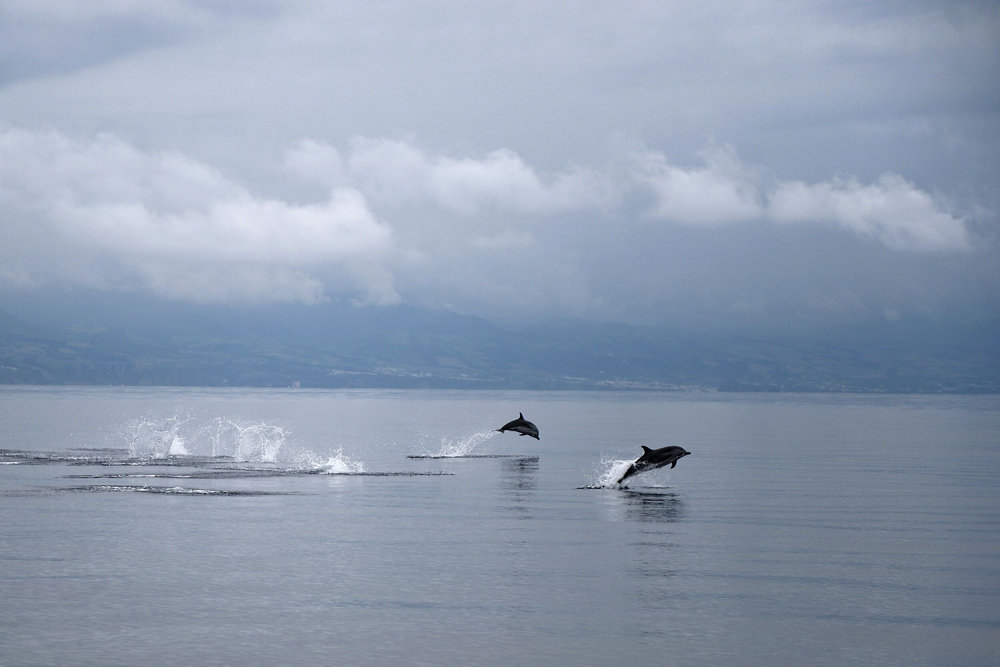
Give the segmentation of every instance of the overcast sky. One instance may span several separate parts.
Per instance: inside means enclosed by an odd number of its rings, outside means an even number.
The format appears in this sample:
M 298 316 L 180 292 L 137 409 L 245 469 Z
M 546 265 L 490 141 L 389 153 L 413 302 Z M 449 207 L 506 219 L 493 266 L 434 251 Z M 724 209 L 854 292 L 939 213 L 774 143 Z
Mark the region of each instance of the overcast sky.
M 669 324 L 851 321 L 856 318 L 955 317 L 998 312 L 1000 299 L 1000 2 L 738 2 L 688 1 L 540 2 L 364 1 L 0 0 L 0 296 L 71 285 L 201 302 L 405 303 L 477 314 L 499 321 L 565 316 Z

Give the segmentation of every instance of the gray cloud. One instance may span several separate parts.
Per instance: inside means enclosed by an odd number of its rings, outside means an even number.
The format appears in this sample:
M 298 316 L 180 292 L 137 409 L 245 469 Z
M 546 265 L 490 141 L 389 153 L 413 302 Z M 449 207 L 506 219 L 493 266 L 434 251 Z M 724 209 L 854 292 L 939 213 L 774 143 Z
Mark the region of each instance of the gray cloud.
M 971 247 L 969 234 L 962 218 L 941 210 L 931 196 L 896 174 L 884 174 L 875 184 L 863 185 L 854 180 L 807 184 L 800 182 L 781 183 L 770 198 L 768 216 L 777 221 L 800 222 L 830 222 L 861 235 L 873 238 L 891 248 L 922 251 L 965 250 Z
M 648 152 L 639 157 L 639 177 L 655 194 L 655 208 L 649 215 L 683 224 L 727 224 L 758 220 L 812 224 L 830 224 L 859 235 L 871 238 L 892 249 L 915 251 L 969 250 L 972 244 L 963 216 L 948 211 L 943 204 L 897 174 L 887 173 L 871 184 L 862 184 L 856 179 L 836 178 L 816 183 L 782 180 L 763 186 L 761 172 L 747 168 L 731 148 L 711 147 L 703 153 L 705 166 L 686 168 L 668 164 L 664 155 Z
M 373 216 L 360 192 L 343 188 L 333 190 L 326 201 L 301 205 L 254 195 L 213 168 L 175 153 L 146 154 L 115 137 L 104 135 L 89 141 L 75 140 L 54 132 L 34 132 L 8 127 L 0 135 L 0 177 L 5 185 L 0 200 L 9 214 L 6 224 L 11 243 L 6 249 L 4 261 L 16 264 L 21 256 L 35 259 L 30 268 L 7 269 L 12 276 L 29 275 L 38 282 L 86 279 L 78 273 L 63 274 L 67 267 L 47 254 L 46 248 L 73 247 L 142 278 L 149 290 L 169 296 L 199 300 L 297 300 L 312 302 L 323 298 L 323 285 L 305 271 L 333 263 L 348 268 L 372 261 L 391 247 L 391 231 Z M 43 227 L 49 240 L 40 246 L 32 235 L 17 243 L 17 229 Z M 391 286 L 380 281 L 371 295 L 377 303 L 397 300 Z
M 131 2 L 119 0 L 97 0 L 78 2 L 62 0 L 5 0 L 0 6 L 0 87 L 23 79 L 66 74 L 141 52 L 189 42 L 235 14 L 261 18 L 270 14 L 269 3 L 190 2 L 183 0 L 150 0 L 146 2 Z
M 764 216 L 764 208 L 756 178 L 740 161 L 731 148 L 714 147 L 703 152 L 705 167 L 683 167 L 669 164 L 663 154 L 647 150 L 636 158 L 638 176 L 641 182 L 653 191 L 656 205 L 649 215 L 683 224 L 720 224 L 759 219 Z
M 627 303 L 640 285 L 669 279 L 654 263 L 646 266 L 641 257 L 667 240 L 648 232 L 651 223 L 708 230 L 718 244 L 734 242 L 726 226 L 773 227 L 776 222 L 826 226 L 881 243 L 888 252 L 949 252 L 970 250 L 972 241 L 961 217 L 939 208 L 933 197 L 897 176 L 887 174 L 873 184 L 835 180 L 817 183 L 768 181 L 762 169 L 746 167 L 732 148 L 711 146 L 703 152 L 703 166 L 671 165 L 662 153 L 646 150 L 624 156 L 614 163 L 633 165 L 627 170 L 576 167 L 551 173 L 534 168 L 509 149 L 472 157 L 432 154 L 401 140 L 357 139 L 345 151 L 310 139 L 298 142 L 287 151 L 283 166 L 298 178 L 321 185 L 326 194 L 316 201 L 300 202 L 257 195 L 209 165 L 177 153 L 144 152 L 111 134 L 78 140 L 57 132 L 6 128 L 0 135 L 1 202 L 9 213 L 3 277 L 8 286 L 76 280 L 103 286 L 142 287 L 165 296 L 202 301 L 320 301 L 345 289 L 372 303 L 395 303 L 404 298 L 439 305 L 486 303 L 499 308 L 511 305 L 597 315 L 611 303 Z M 609 272 L 638 273 L 614 292 L 605 289 Z M 608 265 L 606 251 L 620 246 L 625 238 L 640 246 L 620 249 L 619 264 Z M 18 230 L 43 227 L 48 242 L 41 246 L 35 233 L 18 238 Z M 56 261 L 56 254 L 76 249 L 79 262 Z M 808 296 L 805 301 L 834 303 L 843 299 Z M 734 308 L 745 311 L 748 300 L 733 297 Z M 83 270 L 77 265 L 88 258 L 92 265 Z M 690 257 L 680 265 L 692 269 Z
M 1000 77 L 1000 10 L 994 2 L 840 3 L 789 7 L 788 3 L 517 3 L 494 7 L 448 3 L 197 3 L 180 1 L 75 3 L 48 0 L 0 4 L 0 45 L 26 55 L 0 74 L 0 204 L 0 286 L 13 290 L 69 282 L 109 289 L 138 289 L 182 299 L 313 302 L 343 296 L 373 303 L 408 302 L 480 313 L 567 314 L 661 322 L 706 318 L 742 320 L 786 314 L 896 313 L 978 311 L 1000 303 L 997 237 Z
M 289 169 L 310 180 L 335 184 L 345 182 L 365 193 L 368 198 L 390 207 L 430 205 L 452 214 L 468 217 L 495 210 L 536 215 L 559 211 L 594 209 L 611 205 L 617 197 L 616 186 L 604 175 L 594 170 L 579 168 L 543 175 L 510 149 L 498 149 L 480 157 L 456 157 L 430 154 L 405 141 L 397 140 L 360 138 L 352 141 L 346 158 L 334 147 L 309 140 L 300 141 L 287 155 L 285 161 Z

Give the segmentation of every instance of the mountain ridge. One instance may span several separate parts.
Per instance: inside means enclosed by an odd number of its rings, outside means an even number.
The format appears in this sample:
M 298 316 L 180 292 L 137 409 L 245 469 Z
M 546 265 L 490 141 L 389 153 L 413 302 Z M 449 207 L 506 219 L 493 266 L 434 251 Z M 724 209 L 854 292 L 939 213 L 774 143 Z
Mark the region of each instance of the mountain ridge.
M 31 384 L 355 387 L 537 389 L 652 389 L 656 390 L 1000 393 L 1000 363 L 989 325 L 940 335 L 933 325 L 908 329 L 905 336 L 883 323 L 809 337 L 683 331 L 679 329 L 563 318 L 527 324 L 512 330 L 473 316 L 406 305 L 381 307 L 346 304 L 260 308 L 124 302 L 118 307 L 72 308 L 31 319 L 0 310 L 0 384 Z

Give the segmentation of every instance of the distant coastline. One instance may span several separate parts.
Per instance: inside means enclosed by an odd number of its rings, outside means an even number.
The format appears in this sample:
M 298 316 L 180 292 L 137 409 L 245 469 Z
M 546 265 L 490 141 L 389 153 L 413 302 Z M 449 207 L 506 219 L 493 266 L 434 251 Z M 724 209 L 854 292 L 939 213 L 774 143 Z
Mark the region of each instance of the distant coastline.
M 312 388 L 671 391 L 980 394 L 1000 393 L 1000 360 L 989 329 L 938 336 L 932 328 L 922 336 L 892 339 L 879 332 L 844 337 L 702 334 L 622 324 L 564 320 L 511 330 L 471 316 L 405 307 L 376 308 L 302 309 L 281 314 L 246 311 L 207 314 L 192 306 L 165 315 L 129 311 L 131 317 L 102 315 L 107 323 L 86 320 L 43 324 L 0 311 L 0 384 L 39 385 Z

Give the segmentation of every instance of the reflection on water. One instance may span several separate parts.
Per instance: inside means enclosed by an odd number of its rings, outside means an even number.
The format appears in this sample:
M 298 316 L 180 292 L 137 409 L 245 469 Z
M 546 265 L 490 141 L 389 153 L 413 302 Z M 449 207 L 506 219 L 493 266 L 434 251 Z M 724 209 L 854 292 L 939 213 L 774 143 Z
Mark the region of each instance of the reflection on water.
M 531 518 L 531 513 L 534 508 L 534 498 L 538 483 L 539 457 L 525 457 L 513 459 L 502 459 L 501 467 L 502 473 L 500 478 L 499 485 L 504 502 L 503 508 L 512 512 L 517 518 Z
M 537 475 L 539 467 L 539 457 L 525 457 L 524 458 L 508 459 L 502 460 L 503 475 L 501 479 L 501 487 L 513 491 L 533 490 L 537 488 Z
M 675 538 L 673 524 L 679 521 L 685 513 L 685 501 L 675 492 L 650 492 L 626 491 L 623 495 L 626 518 L 642 524 L 639 533 L 642 538 L 629 544 L 634 561 L 630 570 L 637 588 L 633 594 L 642 604 L 652 609 L 667 603 L 674 596 L 673 579 L 682 571 L 683 563 Z
M 640 522 L 665 523 L 675 522 L 683 516 L 684 510 L 684 502 L 678 494 L 673 492 L 655 493 L 632 491 L 625 491 L 623 495 L 625 500 L 625 514 L 627 518 Z

